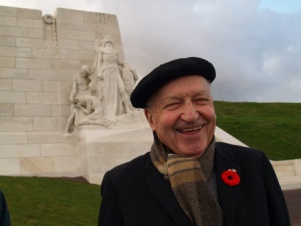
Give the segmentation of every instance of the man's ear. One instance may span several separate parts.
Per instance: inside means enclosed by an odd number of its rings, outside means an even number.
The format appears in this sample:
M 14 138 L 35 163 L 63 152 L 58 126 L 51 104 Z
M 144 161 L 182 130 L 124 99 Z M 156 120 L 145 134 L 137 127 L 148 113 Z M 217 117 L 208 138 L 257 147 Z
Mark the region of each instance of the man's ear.
M 155 124 L 153 118 L 153 114 L 151 110 L 147 108 L 145 108 L 144 111 L 145 116 L 152 130 L 155 131 Z

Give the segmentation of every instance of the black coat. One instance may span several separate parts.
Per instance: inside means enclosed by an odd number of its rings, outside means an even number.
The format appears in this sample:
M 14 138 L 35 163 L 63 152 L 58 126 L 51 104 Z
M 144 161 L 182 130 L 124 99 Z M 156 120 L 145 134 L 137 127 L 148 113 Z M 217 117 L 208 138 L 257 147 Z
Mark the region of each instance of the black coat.
M 214 160 L 216 175 L 217 187 L 219 203 L 223 211 L 224 219 L 224 226 L 289 226 L 290 224 L 288 213 L 283 194 L 273 169 L 269 161 L 263 152 L 238 146 L 222 143 L 216 143 L 216 148 Z M 129 162 L 119 166 L 106 173 L 101 186 L 102 202 L 99 214 L 99 226 L 192 226 L 192 224 L 187 216 L 180 207 L 172 191 L 170 185 L 152 164 L 149 153 L 148 153 Z M 229 168 L 233 168 L 237 170 L 241 180 L 239 185 L 231 187 L 225 184 L 221 179 L 220 175 Z
M 3 192 L 0 189 L 0 226 L 10 226 L 10 217 L 7 205 Z

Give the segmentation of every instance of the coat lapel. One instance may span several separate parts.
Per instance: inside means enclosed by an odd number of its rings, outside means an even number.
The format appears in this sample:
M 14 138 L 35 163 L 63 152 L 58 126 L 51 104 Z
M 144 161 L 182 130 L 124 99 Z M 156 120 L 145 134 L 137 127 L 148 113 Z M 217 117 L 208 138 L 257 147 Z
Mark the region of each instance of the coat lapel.
M 229 186 L 224 183 L 221 178 L 221 174 L 225 171 L 229 169 L 236 169 L 238 174 L 240 175 L 240 167 L 236 164 L 235 159 L 235 155 L 229 150 L 217 144 L 216 148 L 215 157 L 215 163 L 217 179 L 217 186 L 219 203 L 223 211 L 224 219 L 224 225 L 234 225 L 235 209 L 236 207 L 238 194 L 240 186 L 239 185 L 235 186 Z
M 165 210 L 178 226 L 192 226 L 192 224 L 190 220 L 181 208 L 176 199 L 169 184 L 159 172 L 155 169 L 150 160 L 147 163 L 146 168 L 147 170 L 152 172 L 152 174 L 148 179 L 147 177 L 146 182 L 150 189 L 161 205 Z

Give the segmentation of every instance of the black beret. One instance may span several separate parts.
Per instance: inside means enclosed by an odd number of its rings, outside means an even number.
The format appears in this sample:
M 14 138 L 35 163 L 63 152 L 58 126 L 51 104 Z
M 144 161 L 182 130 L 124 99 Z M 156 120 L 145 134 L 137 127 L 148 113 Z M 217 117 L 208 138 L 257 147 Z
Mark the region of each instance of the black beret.
M 144 77 L 137 85 L 131 94 L 130 99 L 133 106 L 137 108 L 145 108 L 150 97 L 154 92 L 158 90 L 170 81 L 175 79 L 181 77 L 189 75 L 199 75 L 207 79 L 211 84 L 214 79 L 216 75 L 214 67 L 210 62 L 201 58 L 193 57 L 187 58 L 182 58 L 171 61 L 161 65 L 156 68 Z

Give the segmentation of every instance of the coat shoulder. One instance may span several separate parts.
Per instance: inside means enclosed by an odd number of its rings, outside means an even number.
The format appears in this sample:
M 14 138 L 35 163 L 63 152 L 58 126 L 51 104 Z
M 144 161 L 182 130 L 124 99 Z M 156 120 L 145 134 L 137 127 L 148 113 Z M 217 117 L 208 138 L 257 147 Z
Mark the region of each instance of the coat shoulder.
M 216 145 L 216 149 L 217 153 L 223 156 L 234 156 L 238 158 L 267 158 L 266 154 L 261 150 L 251 148 L 237 145 L 229 144 L 230 143 L 217 142 Z
M 110 178 L 115 181 L 125 181 L 134 180 L 138 178 L 139 177 L 144 177 L 147 171 L 145 169 L 147 165 L 151 165 L 150 155 L 149 151 L 145 154 L 137 157 L 130 161 L 117 166 L 107 172 L 106 174 L 110 175 Z

